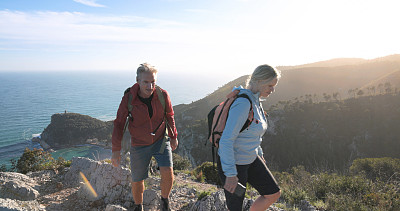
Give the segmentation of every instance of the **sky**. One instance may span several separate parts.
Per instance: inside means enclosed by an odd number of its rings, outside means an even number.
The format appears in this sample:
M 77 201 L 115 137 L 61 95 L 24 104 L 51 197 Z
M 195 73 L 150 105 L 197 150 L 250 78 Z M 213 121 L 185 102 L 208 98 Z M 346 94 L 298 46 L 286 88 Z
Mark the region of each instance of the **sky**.
M 394 0 L 163 0 L 0 0 L 0 71 L 131 71 L 136 69 L 140 63 L 147 62 L 166 72 L 185 73 L 220 74 L 235 76 L 250 74 L 255 67 L 261 64 L 269 64 L 273 66 L 303 64 L 336 58 L 359 58 L 370 59 L 400 53 L 400 26 L 398 28 L 400 1 Z

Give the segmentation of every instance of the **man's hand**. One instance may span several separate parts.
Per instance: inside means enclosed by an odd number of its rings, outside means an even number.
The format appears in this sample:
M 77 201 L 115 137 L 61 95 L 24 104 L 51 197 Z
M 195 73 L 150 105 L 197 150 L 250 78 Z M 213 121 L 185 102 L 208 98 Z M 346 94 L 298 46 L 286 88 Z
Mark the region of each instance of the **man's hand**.
M 226 177 L 225 186 L 224 184 L 224 189 L 231 193 L 235 193 L 234 192 L 238 183 L 238 179 L 237 176 L 232 176 L 234 177 Z
M 114 151 L 113 153 L 112 151 L 112 156 L 111 160 L 112 164 L 114 167 L 118 167 L 120 164 L 121 158 L 120 151 Z
M 176 138 L 177 139 L 171 139 L 170 142 L 170 144 L 173 152 L 177 147 L 178 145 L 178 139 Z

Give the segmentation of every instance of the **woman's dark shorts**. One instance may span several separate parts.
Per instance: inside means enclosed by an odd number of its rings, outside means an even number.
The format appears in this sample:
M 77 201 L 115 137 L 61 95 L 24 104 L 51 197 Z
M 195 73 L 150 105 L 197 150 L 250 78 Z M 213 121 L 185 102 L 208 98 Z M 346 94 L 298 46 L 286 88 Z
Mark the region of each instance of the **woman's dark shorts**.
M 245 186 L 247 182 L 253 187 L 257 190 L 260 195 L 270 195 L 281 191 L 275 179 L 264 162 L 263 162 L 258 155 L 253 163 L 246 165 L 236 165 L 238 176 L 239 182 Z M 234 211 L 238 210 L 241 211 L 244 198 L 244 196 L 240 197 L 225 190 L 224 189 L 227 205 L 229 210 Z M 219 175 L 223 186 L 224 186 L 226 177 L 223 173 L 219 156 L 217 156 L 218 170 Z

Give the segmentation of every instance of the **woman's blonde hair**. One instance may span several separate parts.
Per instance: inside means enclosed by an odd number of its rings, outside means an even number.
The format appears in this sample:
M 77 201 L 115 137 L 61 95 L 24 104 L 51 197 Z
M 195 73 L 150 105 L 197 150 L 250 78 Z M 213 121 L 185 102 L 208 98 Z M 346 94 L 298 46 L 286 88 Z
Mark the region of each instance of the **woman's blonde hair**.
M 253 87 L 259 81 L 263 81 L 268 82 L 274 79 L 275 78 L 279 79 L 281 76 L 281 75 L 280 71 L 275 68 L 274 68 L 269 65 L 265 64 L 257 67 L 252 74 L 253 75 L 250 75 L 246 83 L 246 88 L 249 89 Z

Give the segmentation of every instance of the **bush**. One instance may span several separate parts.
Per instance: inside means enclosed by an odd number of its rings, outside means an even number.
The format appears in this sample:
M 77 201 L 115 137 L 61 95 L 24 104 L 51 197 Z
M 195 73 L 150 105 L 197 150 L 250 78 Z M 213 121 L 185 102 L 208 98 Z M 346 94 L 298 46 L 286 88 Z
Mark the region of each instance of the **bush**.
M 184 158 L 177 154 L 176 153 L 172 153 L 173 155 L 173 164 L 174 170 L 188 170 L 192 166 L 189 160 Z
M 209 195 L 210 195 L 210 192 L 208 191 L 203 191 L 199 193 L 198 196 L 198 200 L 200 200 L 204 198 Z
M 216 165 L 215 167 L 212 162 L 204 162 L 204 163 L 197 167 L 193 172 L 194 176 L 200 181 L 202 181 L 204 178 L 208 183 L 221 184 Z
M 372 158 L 358 159 L 354 160 L 350 168 L 350 172 L 354 175 L 360 174 L 364 174 L 368 179 L 375 181 L 379 180 L 388 181 L 395 181 L 400 182 L 400 159 L 394 158 L 384 157 L 386 158 Z
M 71 165 L 71 161 L 65 161 L 65 159 L 61 157 L 59 157 L 56 161 L 49 152 L 47 152 L 42 149 L 38 149 L 34 148 L 33 150 L 26 148 L 24 152 L 20 158 L 16 161 L 12 159 L 12 169 L 17 171 L 17 172 L 25 174 L 29 172 L 32 172 L 44 170 L 51 170 L 49 169 L 55 170 L 61 168 L 66 167 Z

